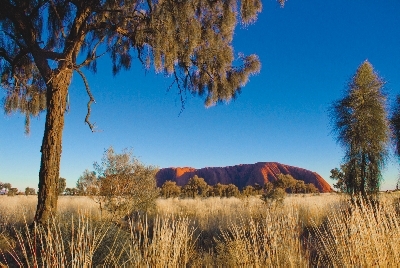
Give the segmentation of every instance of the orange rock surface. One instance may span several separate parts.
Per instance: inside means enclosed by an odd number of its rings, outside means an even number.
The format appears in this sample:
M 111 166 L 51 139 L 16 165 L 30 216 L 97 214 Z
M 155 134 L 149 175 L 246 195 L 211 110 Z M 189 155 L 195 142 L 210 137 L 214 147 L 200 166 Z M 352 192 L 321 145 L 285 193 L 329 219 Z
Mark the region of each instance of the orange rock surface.
M 223 167 L 209 167 L 198 169 L 188 167 L 166 168 L 160 169 L 156 176 L 158 186 L 160 187 L 167 180 L 175 181 L 178 185 L 182 186 L 186 184 L 190 178 L 196 175 L 203 178 L 210 185 L 214 185 L 218 183 L 225 184 L 234 184 L 241 189 L 248 185 L 253 185 L 256 183 L 263 185 L 268 181 L 272 182 L 278 179 L 277 178 L 278 174 L 289 174 L 298 180 L 302 180 L 306 183 L 313 183 L 318 188 L 320 192 L 328 192 L 333 191 L 331 187 L 318 173 L 301 168 L 282 164 L 274 162 L 260 162 L 253 164 L 245 164 Z

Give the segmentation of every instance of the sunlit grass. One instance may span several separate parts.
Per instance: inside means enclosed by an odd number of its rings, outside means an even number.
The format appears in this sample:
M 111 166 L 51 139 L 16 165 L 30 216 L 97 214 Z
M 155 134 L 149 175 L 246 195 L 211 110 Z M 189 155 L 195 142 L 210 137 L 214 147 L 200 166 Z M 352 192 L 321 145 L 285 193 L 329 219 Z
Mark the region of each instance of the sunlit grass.
M 346 201 L 345 196 L 336 194 L 306 195 L 289 195 L 282 204 L 266 204 L 257 197 L 240 198 L 157 199 L 156 210 L 147 216 L 142 215 L 131 220 L 109 221 L 106 217 L 102 217 L 96 203 L 91 198 L 63 196 L 59 198 L 58 217 L 52 220 L 46 228 L 37 228 L 31 231 L 25 226 L 33 220 L 37 196 L 0 196 L 0 266 L 25 266 L 80 267 L 87 266 L 138 267 L 228 266 L 233 267 L 309 267 L 313 266 L 350 267 L 378 266 L 391 267 L 400 264 L 400 193 L 387 194 L 383 193 L 380 198 L 379 206 L 373 207 L 363 204 L 357 207 Z

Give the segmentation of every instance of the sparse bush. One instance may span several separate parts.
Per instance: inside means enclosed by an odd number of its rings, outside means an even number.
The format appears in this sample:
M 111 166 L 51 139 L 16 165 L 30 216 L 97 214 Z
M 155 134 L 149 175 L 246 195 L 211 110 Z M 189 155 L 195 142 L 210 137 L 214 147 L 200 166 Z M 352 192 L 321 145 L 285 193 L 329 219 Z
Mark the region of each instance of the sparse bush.
M 99 186 L 95 171 L 89 171 L 87 168 L 79 178 L 76 184 L 76 188 L 79 195 L 84 195 L 91 196 L 98 195 L 99 191 Z
M 73 196 L 75 195 L 79 195 L 80 193 L 80 191 L 76 188 L 66 188 L 65 191 L 65 195 Z
M 61 195 L 63 194 L 66 188 L 66 179 L 61 177 L 60 177 L 58 181 L 57 190 L 58 188 L 58 194 Z
M 276 201 L 278 203 L 283 203 L 286 193 L 284 189 L 277 187 L 279 188 L 274 188 L 270 191 L 263 194 L 261 198 L 264 202 L 272 201 Z
M 186 197 L 190 197 L 194 198 L 197 196 L 201 196 L 203 197 L 207 196 L 208 186 L 208 185 L 204 180 L 203 178 L 199 178 L 196 174 L 193 178 L 189 179 L 188 183 L 184 186 L 183 185 L 182 191 Z
M 176 182 L 167 180 L 162 186 L 160 192 L 161 196 L 162 196 L 165 198 L 175 197 L 179 197 L 181 193 L 181 187 L 177 185 L 176 186 Z
M 155 174 L 159 171 L 154 166 L 146 166 L 137 159 L 133 157 L 131 151 L 125 151 L 120 154 L 116 154 L 111 146 L 104 153 L 101 164 L 94 163 L 98 176 L 97 182 L 98 188 L 98 194 L 92 197 L 95 201 L 99 203 L 101 209 L 106 209 L 114 219 L 120 217 L 129 216 L 135 211 L 147 211 L 153 208 L 155 200 L 159 195 L 159 191 L 156 186 Z
M 247 197 L 254 195 L 255 195 L 255 191 L 253 186 L 249 185 L 245 187 L 244 187 L 242 191 L 242 195 L 246 196 Z
M 16 188 L 10 188 L 7 193 L 7 196 L 14 196 L 18 194 L 18 189 Z
M 222 197 L 224 194 L 224 192 L 227 186 L 219 183 L 218 183 L 214 185 L 210 191 L 211 191 L 210 197 L 211 196 Z
M 228 184 L 226 188 L 225 187 L 224 196 L 227 197 L 238 197 L 240 193 L 240 192 L 237 186 L 233 184 Z
M 36 193 L 35 189 L 34 188 L 26 187 L 25 190 L 25 195 L 35 195 Z

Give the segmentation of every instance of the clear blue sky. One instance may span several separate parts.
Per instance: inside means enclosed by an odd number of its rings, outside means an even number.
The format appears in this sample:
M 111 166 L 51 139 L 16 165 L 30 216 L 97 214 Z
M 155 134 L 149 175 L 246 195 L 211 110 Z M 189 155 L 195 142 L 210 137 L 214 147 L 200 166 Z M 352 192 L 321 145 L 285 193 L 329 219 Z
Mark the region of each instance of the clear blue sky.
M 112 145 L 119 152 L 125 148 L 133 148 L 134 154 L 144 163 L 164 167 L 190 166 L 196 168 L 273 161 L 309 169 L 319 173 L 330 183 L 330 170 L 340 165 L 344 153 L 332 134 L 327 110 L 332 102 L 342 97 L 346 84 L 362 62 L 367 58 L 375 69 L 387 82 L 385 89 L 391 105 L 400 90 L 400 0 L 373 0 L 363 1 L 333 0 L 329 1 L 311 0 L 289 0 L 282 10 L 274 0 L 263 1 L 263 10 L 255 24 L 245 28 L 239 26 L 235 32 L 234 41 L 235 53 L 258 54 L 262 63 L 261 73 L 252 77 L 236 101 L 206 109 L 201 98 L 187 95 L 186 108 L 180 116 L 180 98 L 176 87 L 166 91 L 172 80 L 162 75 L 155 75 L 152 70 L 146 73 L 138 61 L 131 70 L 112 77 L 110 59 L 104 58 L 99 61 L 97 75 L 87 74 L 92 91 L 97 103 L 92 106 L 92 120 L 102 132 L 92 133 L 84 122 L 88 98 L 80 77 L 75 73 L 70 90 L 70 112 L 66 115 L 60 176 L 67 178 L 67 187 L 74 187 L 77 180 L 85 169 L 93 169 L 93 162 L 100 160 L 105 149 Z M 8 182 L 22 190 L 27 186 L 37 188 L 40 159 L 40 149 L 44 127 L 45 113 L 32 120 L 31 135 L 24 136 L 24 117 L 20 114 L 0 116 L 0 181 Z M 392 158 L 384 172 L 383 189 L 394 189 L 399 169 L 396 160 Z M 0 99 L 5 95 L 0 90 Z

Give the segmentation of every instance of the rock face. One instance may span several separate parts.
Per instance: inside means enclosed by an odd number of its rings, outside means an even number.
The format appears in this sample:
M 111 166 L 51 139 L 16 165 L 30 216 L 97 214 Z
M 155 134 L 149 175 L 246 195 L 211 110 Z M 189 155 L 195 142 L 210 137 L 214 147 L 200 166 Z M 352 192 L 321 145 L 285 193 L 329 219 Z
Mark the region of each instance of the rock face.
M 240 189 L 248 185 L 253 185 L 256 183 L 263 186 L 267 181 L 272 182 L 278 179 L 277 178 L 278 174 L 289 174 L 298 180 L 302 180 L 306 183 L 313 183 L 318 188 L 320 192 L 328 192 L 333 191 L 331 187 L 319 174 L 305 169 L 282 164 L 274 162 L 260 162 L 253 164 L 245 164 L 223 167 L 210 167 L 198 169 L 187 167 L 179 168 L 166 168 L 160 169 L 156 176 L 157 182 L 157 186 L 161 186 L 166 180 L 176 181 L 177 185 L 183 186 L 195 175 L 202 178 L 210 185 L 214 185 L 218 183 L 225 184 L 234 184 Z

